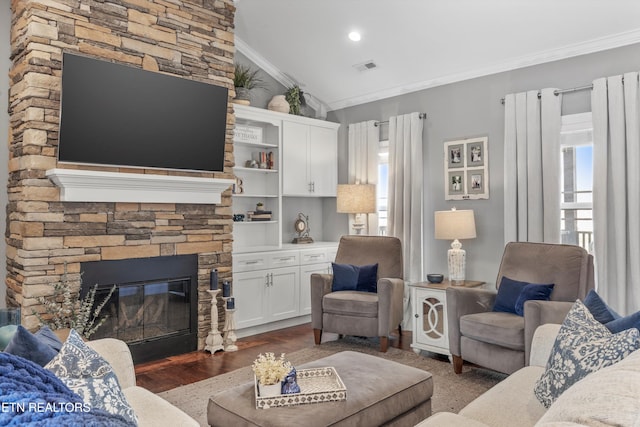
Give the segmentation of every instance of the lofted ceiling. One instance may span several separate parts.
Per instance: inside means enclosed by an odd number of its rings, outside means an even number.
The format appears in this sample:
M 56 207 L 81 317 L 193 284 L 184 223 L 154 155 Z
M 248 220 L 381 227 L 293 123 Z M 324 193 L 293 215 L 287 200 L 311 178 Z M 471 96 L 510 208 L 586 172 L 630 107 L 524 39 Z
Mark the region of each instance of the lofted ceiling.
M 640 0 L 236 0 L 236 48 L 286 86 L 296 83 L 320 105 L 329 111 L 470 78 L 640 42 Z M 362 37 L 360 42 L 349 41 L 348 32 L 358 30 Z M 362 72 L 356 66 L 373 61 L 377 67 Z

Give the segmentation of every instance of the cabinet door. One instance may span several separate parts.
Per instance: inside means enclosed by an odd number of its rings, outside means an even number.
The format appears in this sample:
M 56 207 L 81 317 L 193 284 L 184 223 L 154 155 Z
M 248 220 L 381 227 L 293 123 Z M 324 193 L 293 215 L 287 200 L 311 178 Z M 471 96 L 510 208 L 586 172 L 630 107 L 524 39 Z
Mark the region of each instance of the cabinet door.
M 266 296 L 268 288 L 268 276 L 264 269 L 260 271 L 254 271 L 237 273 L 233 275 L 233 295 L 235 299 L 236 313 L 235 311 L 236 328 L 241 329 L 252 326 L 260 325 L 269 322 L 268 317 L 266 300 Z
M 416 341 L 427 349 L 442 354 L 449 354 L 449 347 L 446 306 L 446 293 L 444 290 L 422 289 L 416 289 L 415 308 L 415 313 L 414 317 L 416 321 L 414 328 Z
M 283 195 L 294 196 L 306 196 L 310 195 L 311 185 L 308 174 L 308 148 L 309 126 L 307 125 L 283 121 L 283 150 L 282 154 L 283 162 L 282 170 L 283 188 Z
M 309 126 L 309 179 L 311 183 L 311 195 L 315 196 L 332 197 L 336 197 L 337 187 L 337 130 L 313 126 Z
M 270 279 L 270 283 L 268 287 L 268 296 L 270 317 L 269 321 L 275 321 L 294 317 L 298 315 L 299 301 L 299 267 L 288 267 L 269 270 Z
M 311 313 L 311 294 L 310 281 L 311 275 L 315 273 L 326 274 L 330 273 L 331 263 L 322 263 L 320 264 L 305 265 L 300 267 L 300 300 L 299 304 L 300 308 L 299 313 L 301 315 L 306 315 Z

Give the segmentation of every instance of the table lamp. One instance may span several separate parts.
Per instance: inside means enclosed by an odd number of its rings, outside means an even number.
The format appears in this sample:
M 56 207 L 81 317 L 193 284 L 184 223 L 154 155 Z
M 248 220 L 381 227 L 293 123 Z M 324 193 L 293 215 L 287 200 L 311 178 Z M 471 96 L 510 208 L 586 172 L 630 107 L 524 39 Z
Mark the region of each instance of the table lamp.
M 371 184 L 339 184 L 337 190 L 337 212 L 355 214 L 355 220 L 352 226 L 357 234 L 361 234 L 365 226 L 362 216 L 362 214 L 376 213 L 376 192 L 375 185 Z
M 458 239 L 470 239 L 476 237 L 476 232 L 474 214 L 473 210 L 457 210 L 454 208 L 449 211 L 435 211 L 435 239 L 453 240 L 451 247 L 448 251 L 448 266 L 449 280 L 453 284 L 464 282 L 465 278 L 466 260 L 466 253 Z

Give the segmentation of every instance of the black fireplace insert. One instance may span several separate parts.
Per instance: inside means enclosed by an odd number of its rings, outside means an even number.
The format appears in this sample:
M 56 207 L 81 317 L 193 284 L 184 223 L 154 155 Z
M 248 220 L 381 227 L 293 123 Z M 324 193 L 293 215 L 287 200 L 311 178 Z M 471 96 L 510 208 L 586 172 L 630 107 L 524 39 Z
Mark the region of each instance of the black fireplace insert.
M 92 339 L 111 337 L 123 340 L 130 347 L 134 363 L 140 363 L 197 350 L 197 254 L 148 258 L 90 262 L 81 264 L 82 278 L 81 297 L 97 284 L 96 304 L 104 300 L 115 284 L 116 288 L 102 312 L 108 315 L 106 322 L 97 330 Z

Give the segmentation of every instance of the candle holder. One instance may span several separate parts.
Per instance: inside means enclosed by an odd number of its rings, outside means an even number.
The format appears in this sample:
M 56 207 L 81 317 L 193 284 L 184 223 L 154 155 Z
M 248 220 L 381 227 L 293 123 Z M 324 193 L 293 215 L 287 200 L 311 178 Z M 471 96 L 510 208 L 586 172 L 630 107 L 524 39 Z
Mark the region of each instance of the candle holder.
M 218 288 L 214 290 L 206 290 L 211 296 L 211 330 L 208 335 L 205 342 L 206 343 L 205 350 L 213 354 L 217 351 L 224 350 L 223 339 L 221 334 L 218 328 L 218 317 L 217 296 L 220 291 Z
M 235 344 L 237 340 L 237 337 L 235 333 L 236 325 L 234 314 L 235 314 L 235 309 L 227 309 L 227 300 L 232 297 L 223 297 L 225 310 L 225 324 L 223 328 L 224 336 L 223 342 L 224 346 L 224 350 L 228 352 L 233 352 L 238 350 L 238 348 Z

